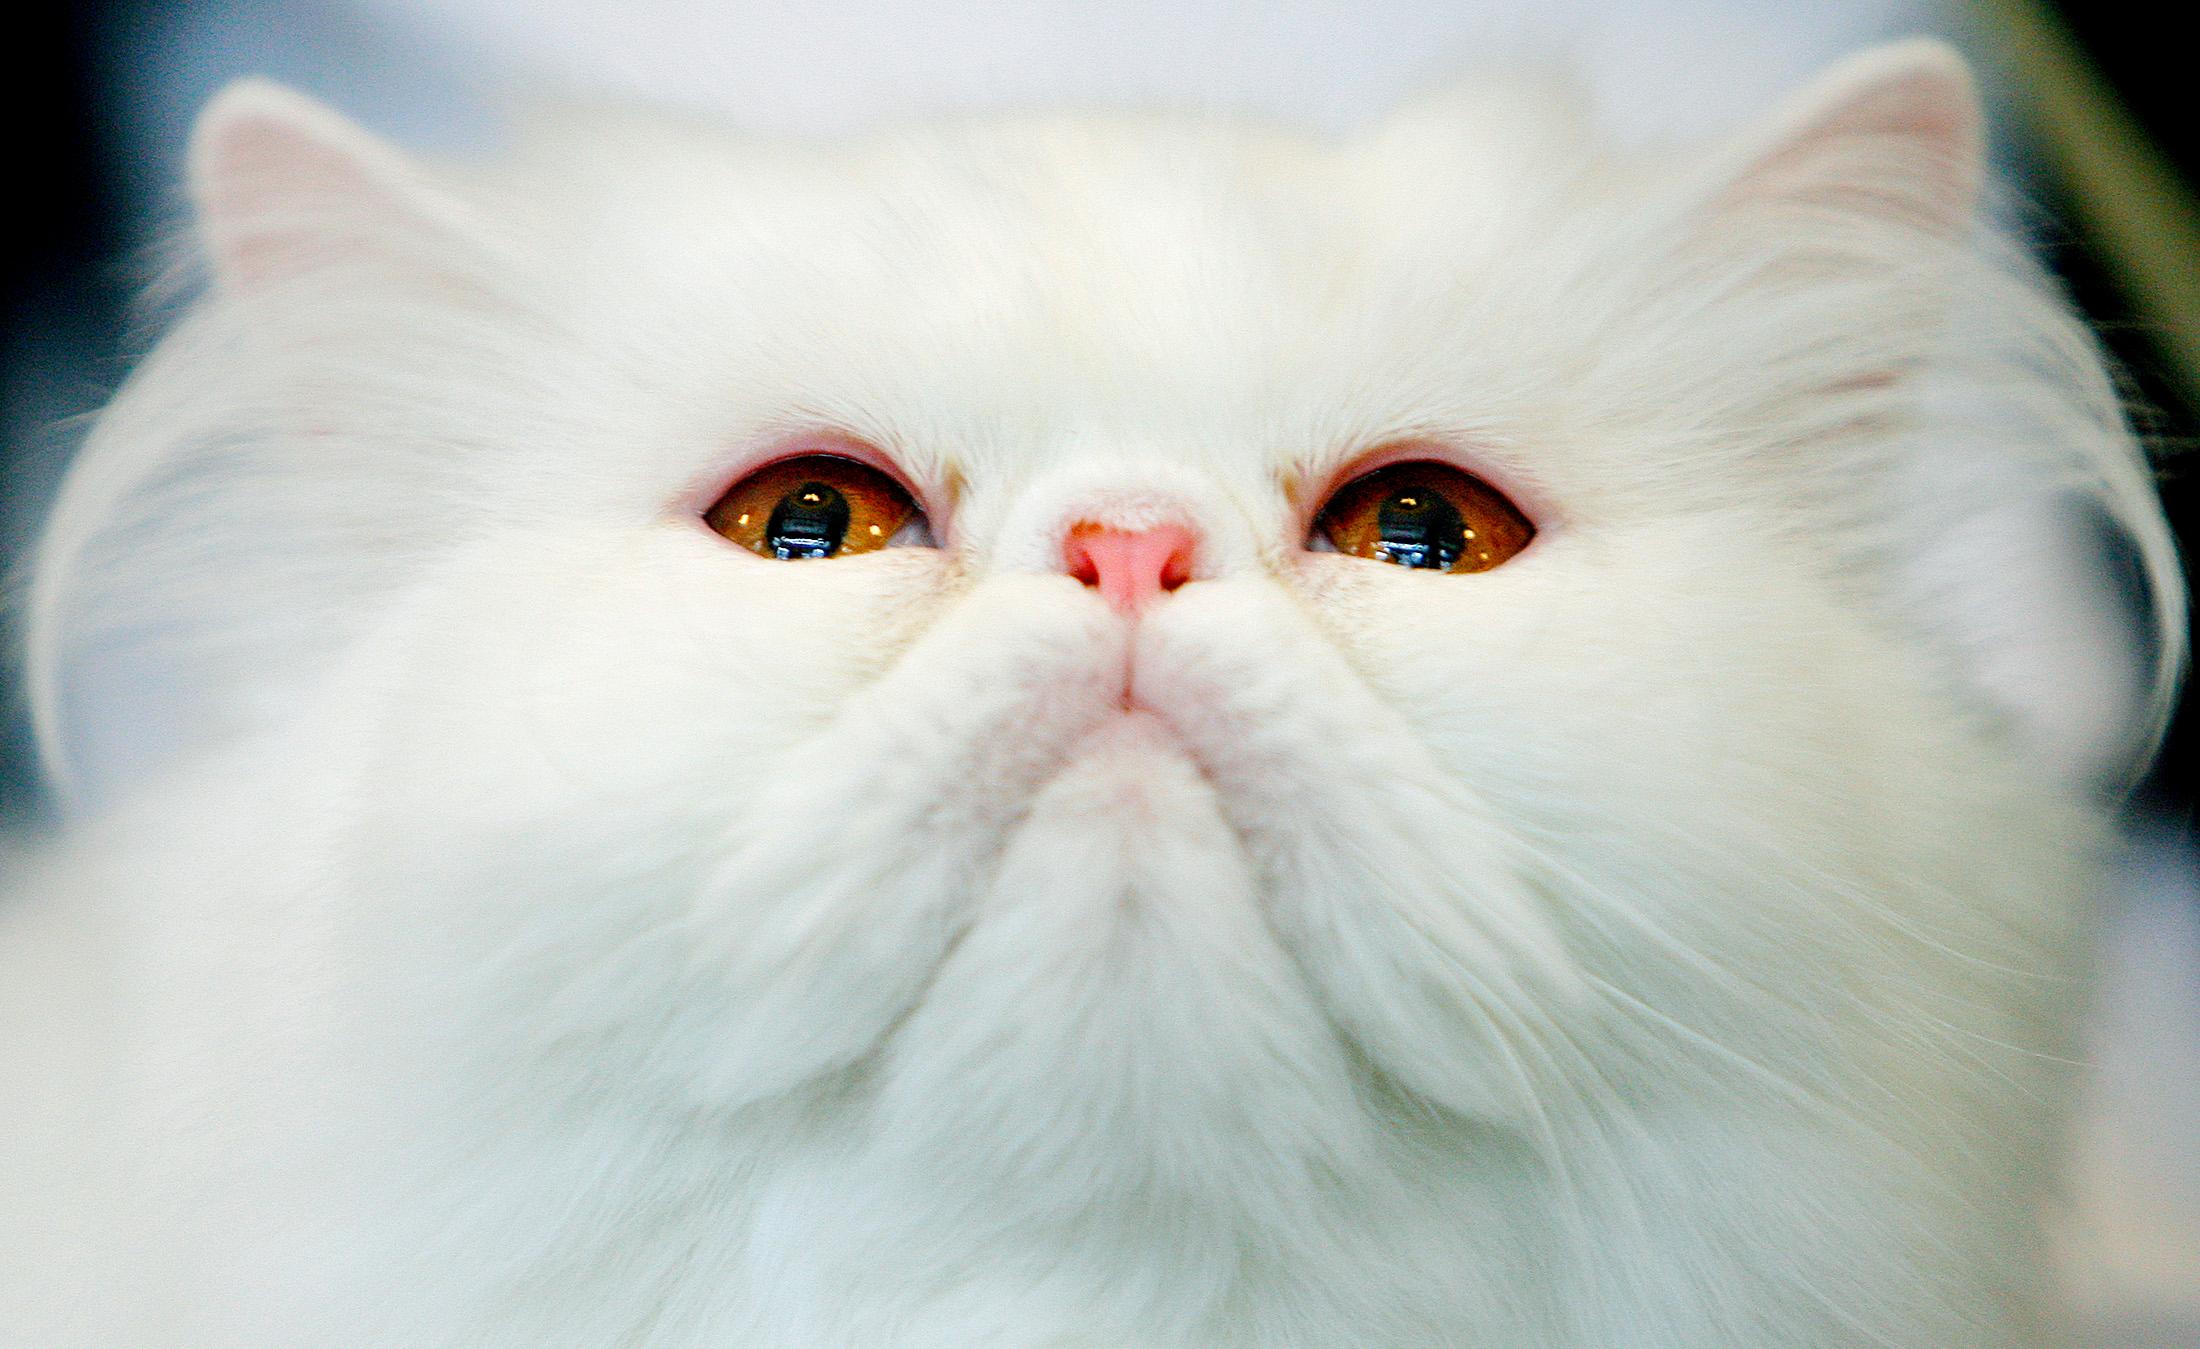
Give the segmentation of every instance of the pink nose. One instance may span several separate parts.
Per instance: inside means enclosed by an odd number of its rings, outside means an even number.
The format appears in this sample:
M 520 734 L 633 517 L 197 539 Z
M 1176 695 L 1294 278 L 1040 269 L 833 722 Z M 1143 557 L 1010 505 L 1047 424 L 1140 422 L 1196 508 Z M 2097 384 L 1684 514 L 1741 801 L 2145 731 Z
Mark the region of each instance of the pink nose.
M 1171 524 L 1140 531 L 1126 531 L 1081 524 L 1071 530 L 1064 544 L 1064 570 L 1088 586 L 1097 587 L 1108 602 L 1124 613 L 1134 612 L 1164 590 L 1174 590 L 1189 579 L 1196 538 L 1188 529 Z

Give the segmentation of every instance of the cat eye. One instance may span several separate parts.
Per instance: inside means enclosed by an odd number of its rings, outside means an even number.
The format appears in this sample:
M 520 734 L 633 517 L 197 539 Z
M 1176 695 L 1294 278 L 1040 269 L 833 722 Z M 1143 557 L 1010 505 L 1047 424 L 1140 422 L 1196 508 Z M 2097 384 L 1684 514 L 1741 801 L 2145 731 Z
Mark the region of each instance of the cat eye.
M 1347 483 L 1333 494 L 1316 517 L 1307 546 L 1411 568 L 1460 574 L 1490 570 L 1519 553 L 1535 535 L 1534 526 L 1503 494 L 1474 476 L 1449 465 L 1431 461 L 1409 461 L 1382 466 Z
M 933 546 L 928 522 L 909 491 L 884 472 L 852 459 L 827 455 L 809 455 L 772 462 L 734 484 L 704 515 L 705 522 L 723 537 L 767 558 L 794 560 L 846 557 L 898 545 Z

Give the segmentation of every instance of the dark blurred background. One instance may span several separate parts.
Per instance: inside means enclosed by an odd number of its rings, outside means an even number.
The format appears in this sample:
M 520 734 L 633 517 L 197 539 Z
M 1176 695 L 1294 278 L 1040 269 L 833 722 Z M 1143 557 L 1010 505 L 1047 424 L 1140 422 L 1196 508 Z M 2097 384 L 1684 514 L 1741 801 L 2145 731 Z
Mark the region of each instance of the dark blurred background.
M 32 8 L 12 19 L 5 126 L 11 126 L 19 235 L 0 263 L 0 556 L 19 558 L 86 415 L 102 403 L 149 338 L 134 299 L 151 275 L 149 242 L 174 209 L 181 119 L 216 85 L 235 74 L 265 71 L 331 98 L 401 139 L 434 141 L 468 118 L 462 56 L 420 41 L 388 16 L 438 5 L 259 1 L 197 6 L 118 1 Z M 2139 422 L 2159 450 L 2165 500 L 2189 556 L 2196 550 L 2194 473 L 2183 456 L 2200 422 L 2200 260 L 2189 253 L 2200 152 L 2187 43 L 2170 36 L 2152 7 L 1982 2 L 1927 11 L 1940 28 L 1953 12 L 1999 91 L 2004 149 L 2022 191 L 2046 211 L 2039 245 L 2105 334 L 2132 381 Z M 2183 714 L 2138 801 L 2145 818 L 2189 834 L 2195 791 L 2191 692 Z M 15 691 L 5 687 L 7 716 L 0 718 L 0 818 L 18 819 L 36 809 L 34 769 Z M 1761 5 L 1763 23 L 1786 22 L 1791 10 Z

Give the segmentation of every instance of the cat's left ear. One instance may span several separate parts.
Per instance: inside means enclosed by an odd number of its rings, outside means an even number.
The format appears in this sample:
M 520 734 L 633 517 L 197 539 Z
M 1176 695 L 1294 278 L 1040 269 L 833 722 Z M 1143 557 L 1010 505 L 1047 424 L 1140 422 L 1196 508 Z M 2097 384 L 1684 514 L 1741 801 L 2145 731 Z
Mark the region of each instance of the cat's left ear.
M 1797 406 L 1870 412 L 1854 424 L 1896 428 L 1848 442 L 1868 451 L 1853 457 L 1828 440 L 1793 459 L 1795 472 L 1832 472 L 1835 491 L 1868 503 L 1869 531 L 1883 542 L 1910 630 L 1938 642 L 1958 682 L 2010 729 L 2041 768 L 2072 783 L 2126 786 L 2159 742 L 2183 666 L 2185 598 L 2175 552 L 2141 451 L 2097 347 L 2061 296 L 2015 250 L 1976 226 L 1985 173 L 1981 105 L 1964 61 L 1941 42 L 1910 41 L 1868 51 L 1841 63 L 1709 158 L 1679 200 L 1687 246 L 1720 255 L 1753 322 L 1748 378 Z
M 1921 39 L 1875 48 L 1839 63 L 1713 157 L 1699 192 L 1714 214 L 1770 206 L 1881 220 L 1947 237 L 1968 228 L 1979 199 L 1984 172 L 1983 116 L 1975 85 L 1962 58 L 1944 43 Z
M 271 82 L 249 78 L 227 86 L 203 111 L 192 133 L 188 178 L 204 245 L 220 287 L 242 292 L 335 267 L 414 270 L 449 255 L 452 240 L 474 234 L 477 227 L 461 204 L 394 149 L 317 101 Z

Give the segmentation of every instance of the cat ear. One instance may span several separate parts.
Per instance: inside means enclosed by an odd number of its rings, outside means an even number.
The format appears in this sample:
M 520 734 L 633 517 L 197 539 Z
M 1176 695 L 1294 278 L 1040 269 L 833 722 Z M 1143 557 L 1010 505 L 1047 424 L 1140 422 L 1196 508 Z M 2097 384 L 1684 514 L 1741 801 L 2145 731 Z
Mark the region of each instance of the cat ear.
M 1714 212 L 1772 204 L 1873 217 L 1941 236 L 1957 235 L 1969 227 L 1983 180 L 1983 116 L 1974 83 L 1962 58 L 1940 41 L 1913 40 L 1876 48 L 1839 63 L 1714 157 L 1709 192 Z
M 175 755 L 223 740 L 303 695 L 317 669 L 362 631 L 376 601 L 400 588 L 432 545 L 463 530 L 469 460 L 452 443 L 480 444 L 488 400 L 442 375 L 500 358 L 515 289 L 505 268 L 512 255 L 488 214 L 331 110 L 288 90 L 253 80 L 228 87 L 208 106 L 195 129 L 188 168 L 199 233 L 214 270 L 210 292 L 178 321 L 97 420 L 66 475 L 37 550 L 22 610 L 27 698 L 50 783 L 64 803 L 94 805 Z
M 209 103 L 194 128 L 189 159 L 189 187 L 218 285 L 245 292 L 337 265 L 405 265 L 470 229 L 463 210 L 395 150 L 313 99 L 266 81 L 250 79 L 230 84 Z
M 1833 453 L 1824 465 L 1874 502 L 1887 557 L 1898 559 L 1909 627 L 1944 648 L 1958 683 L 2002 721 L 2047 775 L 2100 787 L 2127 785 L 2158 745 L 2183 665 L 2185 592 L 2149 471 L 2096 343 L 2022 250 L 1974 227 L 1985 174 L 1981 105 L 1963 60 L 1939 42 L 1911 40 L 1845 60 L 1716 154 L 1683 199 L 1691 245 L 1726 256 L 1751 278 L 1736 292 L 1760 319 L 1752 373 L 1813 405 L 1880 392 L 1888 399 L 1862 459 Z

